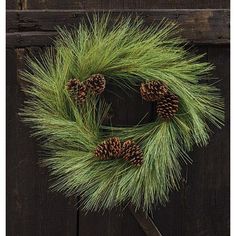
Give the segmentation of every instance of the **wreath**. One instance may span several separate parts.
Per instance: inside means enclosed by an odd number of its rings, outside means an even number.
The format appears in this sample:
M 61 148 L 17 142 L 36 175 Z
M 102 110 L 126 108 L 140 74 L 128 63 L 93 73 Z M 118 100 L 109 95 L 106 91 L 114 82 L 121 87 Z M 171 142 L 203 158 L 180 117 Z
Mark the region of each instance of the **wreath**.
M 68 196 L 80 194 L 84 210 L 98 211 L 130 203 L 137 209 L 150 211 L 155 203 L 165 204 L 168 200 L 169 192 L 174 189 L 178 189 L 181 176 L 181 164 L 191 162 L 190 158 L 186 153 L 193 149 L 193 145 L 204 146 L 209 142 L 209 123 L 219 127 L 223 125 L 224 115 L 223 101 L 217 88 L 213 85 L 214 81 L 210 77 L 213 66 L 206 62 L 202 62 L 203 55 L 193 55 L 183 39 L 179 35 L 179 27 L 174 23 L 168 20 L 164 20 L 158 25 L 145 26 L 141 18 L 135 18 L 130 17 L 113 19 L 108 15 L 99 16 L 94 15 L 92 19 L 85 19 L 75 28 L 69 30 L 65 28 L 58 28 L 58 36 L 54 43 L 54 48 L 49 50 L 38 59 L 34 58 L 28 58 L 28 68 L 22 72 L 22 79 L 28 83 L 24 90 L 28 96 L 21 114 L 25 122 L 30 123 L 33 128 L 33 135 L 39 138 L 47 153 L 41 162 L 48 167 L 53 177 L 52 189 L 62 192 Z M 152 103 L 155 108 L 156 119 L 149 123 L 140 123 L 131 127 L 115 127 L 109 119 L 111 106 L 103 96 L 108 84 L 115 84 L 125 91 L 136 90 L 144 100 Z

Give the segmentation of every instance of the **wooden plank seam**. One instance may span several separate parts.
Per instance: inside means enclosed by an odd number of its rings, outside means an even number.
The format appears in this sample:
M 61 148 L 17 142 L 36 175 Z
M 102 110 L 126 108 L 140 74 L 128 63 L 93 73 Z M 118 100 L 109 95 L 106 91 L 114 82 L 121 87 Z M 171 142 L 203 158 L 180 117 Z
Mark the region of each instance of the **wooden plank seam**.
M 118 10 L 120 9 L 109 12 L 115 17 L 121 14 L 125 16 L 130 15 L 134 16 L 139 15 L 143 17 L 145 24 L 150 24 L 154 23 L 157 24 L 164 18 L 168 18 L 178 22 L 183 30 L 181 32 L 182 36 L 191 42 L 197 44 L 228 44 L 230 40 L 229 34 L 230 30 L 229 25 L 229 10 L 225 9 L 196 9 L 192 10 L 180 9 L 143 10 Z M 88 15 L 91 15 L 95 11 L 77 10 L 23 10 L 19 11 L 13 10 L 9 10 L 7 13 L 7 47 L 44 46 L 51 45 L 56 34 L 56 26 L 62 26 L 72 27 L 77 25 L 80 20 Z M 101 10 L 97 12 L 108 12 Z

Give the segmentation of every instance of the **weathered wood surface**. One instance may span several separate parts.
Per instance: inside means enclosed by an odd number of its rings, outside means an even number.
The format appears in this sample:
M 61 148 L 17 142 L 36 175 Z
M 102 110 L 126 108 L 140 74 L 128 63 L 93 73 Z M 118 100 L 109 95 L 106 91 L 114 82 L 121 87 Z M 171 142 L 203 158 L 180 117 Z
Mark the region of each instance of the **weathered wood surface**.
M 20 86 L 18 74 L 19 70 L 25 66 L 23 56 L 28 53 L 26 49 L 7 49 L 7 157 L 6 162 L 7 166 L 7 236 L 53 236 L 51 235 L 75 236 L 77 232 L 77 210 L 75 200 L 66 198 L 60 194 L 49 191 L 49 179 L 47 169 L 39 167 L 39 158 L 41 152 L 36 141 L 30 135 L 30 129 L 20 121 L 18 113 L 23 104 L 25 98 Z M 41 48 L 31 48 L 30 50 L 36 57 Z
M 134 16 L 138 15 L 141 16 L 146 24 L 156 23 L 160 22 L 163 18 L 168 18 L 179 23 L 181 28 L 183 28 L 182 32 L 182 36 L 189 40 L 191 42 L 201 44 L 222 44 L 229 43 L 229 33 L 230 29 L 229 22 L 229 10 L 225 9 L 221 10 L 217 9 L 189 10 L 164 9 L 166 10 L 113 10 L 111 14 L 115 17 L 119 15 L 128 15 L 132 14 Z M 95 11 L 71 10 L 43 10 L 21 11 L 9 10 L 7 13 L 7 24 L 6 28 L 7 32 L 7 43 L 8 47 L 45 46 L 51 44 L 53 39 L 56 34 L 55 30 L 56 26 L 64 26 L 71 27 L 76 26 L 81 19 L 85 17 L 86 19 L 86 14 L 90 15 Z
M 7 171 L 7 191 L 8 207 L 7 222 L 8 235 L 13 236 L 49 235 L 110 236 L 132 235 L 143 236 L 143 232 L 128 210 L 121 212 L 116 210 L 102 214 L 92 213 L 85 215 L 80 211 L 78 225 L 78 234 L 76 234 L 76 208 L 59 194 L 51 193 L 48 189 L 48 182 L 47 172 L 38 166 L 38 147 L 35 141 L 30 136 L 29 130 L 20 122 L 16 112 L 22 104 L 24 97 L 20 90 L 16 67 L 20 68 L 24 65 L 21 54 L 25 51 L 17 50 L 17 57 L 14 50 L 10 48 L 8 55 L 7 101 L 8 105 L 7 118 L 8 122 Z M 214 129 L 215 133 L 212 137 L 210 144 L 205 148 L 196 148 L 191 155 L 194 161 L 192 165 L 184 169 L 183 174 L 184 178 L 180 192 L 172 192 L 170 200 L 166 207 L 159 207 L 153 216 L 163 236 L 197 236 L 201 235 L 212 236 L 229 235 L 229 46 L 211 46 L 200 47 L 201 51 L 209 53 L 206 59 L 215 64 L 216 68 L 214 76 L 218 77 L 222 80 L 218 85 L 222 90 L 226 106 L 226 126 L 221 130 Z M 151 109 L 146 103 L 142 103 L 137 95 L 130 98 L 121 93 L 122 99 L 107 94 L 107 99 L 113 102 L 114 118 L 114 123 L 130 125 L 135 124 L 145 113 Z M 37 48 L 33 52 L 37 57 Z M 152 118 L 148 117 L 146 121 Z
M 70 26 L 77 23 L 80 17 L 80 11 L 63 10 L 68 9 L 119 9 L 126 14 L 128 10 L 121 9 L 133 9 L 140 14 L 145 11 L 146 22 L 157 21 L 162 15 L 166 16 L 171 15 L 173 19 L 177 19 L 178 13 L 181 12 L 178 22 L 185 24 L 184 29 L 187 39 L 199 44 L 204 43 L 209 45 L 198 47 L 200 51 L 208 53 L 206 59 L 215 64 L 216 68 L 214 76 L 220 77 L 221 81 L 218 85 L 222 90 L 226 106 L 226 126 L 221 130 L 215 129 L 210 144 L 205 148 L 196 148 L 191 154 L 194 161 L 192 165 L 183 168 L 183 180 L 180 191 L 171 193 L 170 202 L 164 207 L 158 207 L 154 214 L 153 219 L 164 236 L 229 236 L 229 113 L 229 45 L 212 45 L 229 43 L 229 9 L 213 10 L 217 8 L 229 8 L 229 1 L 221 0 L 147 0 L 143 1 L 129 0 L 7 0 L 7 8 L 22 11 L 7 11 L 7 25 L 9 29 L 7 35 L 7 46 L 16 48 L 29 46 L 36 57 L 40 48 L 32 48 L 32 46 L 43 47 L 52 43 L 51 37 L 55 36 L 54 26 L 58 24 Z M 20 89 L 18 74 L 18 69 L 24 67 L 22 56 L 28 49 L 18 49 L 8 48 L 7 53 L 7 236 L 49 236 L 53 235 L 62 236 L 124 236 L 129 235 L 144 236 L 144 233 L 128 209 L 122 212 L 118 209 L 103 213 L 90 213 L 86 215 L 80 209 L 77 216 L 75 203 L 65 198 L 60 194 L 50 193 L 47 171 L 38 166 L 38 162 L 40 150 L 35 140 L 30 137 L 29 129 L 19 121 L 19 117 L 16 114 L 24 101 L 24 96 Z M 146 117 L 146 123 L 152 118 L 152 108 L 146 103 L 142 103 L 137 95 L 128 97 L 121 93 L 122 99 L 108 93 L 106 98 L 113 102 L 113 120 L 115 124 L 134 125 L 149 110 L 150 116 Z M 52 11 L 24 11 L 27 9 L 63 9 Z M 193 8 L 188 10 L 174 10 L 177 8 Z M 159 10 L 163 8 L 173 8 L 173 10 Z M 160 14 L 155 16 L 154 12 Z M 198 8 L 208 8 L 203 10 Z M 193 17 L 197 12 L 201 12 Z M 58 15 L 62 17 L 63 22 Z
M 225 126 L 221 129 L 213 128 L 209 145 L 203 148 L 199 148 L 195 147 L 193 152 L 189 154 L 193 160 L 193 164 L 183 168 L 183 179 L 180 191 L 172 193 L 168 204 L 164 207 L 159 207 L 154 215 L 154 219 L 160 230 L 164 236 L 226 236 L 230 235 L 230 217 L 229 213 L 230 209 L 230 186 L 229 179 L 230 175 L 229 144 L 230 136 L 229 138 L 230 119 L 229 115 L 230 79 L 229 60 L 230 50 L 229 46 L 212 46 L 199 47 L 198 51 L 207 53 L 205 60 L 207 60 L 215 65 L 214 76 L 220 80 L 216 87 L 220 88 L 225 101 Z
M 146 236 L 162 236 L 161 232 L 159 230 L 156 225 L 153 221 L 151 217 L 141 210 L 135 210 L 135 208 L 134 207 L 130 205 L 129 208 L 130 211 L 139 224 L 141 228 L 142 228 L 145 233 Z
M 184 0 L 123 0 L 64 0 L 65 1 L 59 0 L 7 0 L 7 9 L 114 9 L 118 8 L 127 9 L 155 9 L 155 8 L 159 9 L 172 8 L 184 9 L 195 8 L 195 9 L 204 8 L 208 9 L 213 8 L 229 8 L 230 4 L 228 0 Z

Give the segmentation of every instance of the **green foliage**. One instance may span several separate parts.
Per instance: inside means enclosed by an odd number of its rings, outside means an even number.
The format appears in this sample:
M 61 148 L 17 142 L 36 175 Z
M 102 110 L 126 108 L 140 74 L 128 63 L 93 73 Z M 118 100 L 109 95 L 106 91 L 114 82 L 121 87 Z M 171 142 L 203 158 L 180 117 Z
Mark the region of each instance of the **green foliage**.
M 222 99 L 217 88 L 204 82 L 204 78 L 208 77 L 213 67 L 208 63 L 199 61 L 204 55 L 193 56 L 185 48 L 186 42 L 178 36 L 179 30 L 174 22 L 164 21 L 158 26 L 144 27 L 141 19 L 121 18 L 115 20 L 106 15 L 99 17 L 95 15 L 92 20 L 81 22 L 78 27 L 70 31 L 58 28 L 59 36 L 55 42 L 55 51 L 50 50 L 38 60 L 36 58 L 28 60 L 29 70 L 22 72 L 22 78 L 29 84 L 25 89 L 28 98 L 21 113 L 25 122 L 30 123 L 33 127 L 35 136 L 41 139 L 44 148 L 50 152 L 50 156 L 44 158 L 43 163 L 48 166 L 55 178 L 55 182 L 52 188 L 65 193 L 69 196 L 80 193 L 85 210 L 101 210 L 130 202 L 146 211 L 151 210 L 152 204 L 158 202 L 163 204 L 167 201 L 170 190 L 178 188 L 178 183 L 181 177 L 181 163 L 191 161 L 186 153 L 195 144 L 202 146 L 207 144 L 209 140 L 209 128 L 207 123 L 212 123 L 219 128 L 223 123 L 224 116 Z M 117 83 L 121 89 L 131 89 L 134 84 L 150 80 L 163 80 L 171 90 L 180 97 L 180 109 L 174 118 L 169 121 L 157 120 L 151 123 L 128 128 L 121 128 L 102 125 L 110 106 L 98 97 L 90 96 L 86 103 L 78 108 L 70 98 L 65 88 L 66 82 L 73 77 L 78 78 L 82 81 L 95 73 L 104 74 L 109 83 Z M 144 155 L 144 164 L 140 167 L 133 167 L 121 160 L 98 161 L 93 154 L 97 145 L 105 138 L 115 135 L 124 140 L 131 138 L 135 140 L 142 148 Z

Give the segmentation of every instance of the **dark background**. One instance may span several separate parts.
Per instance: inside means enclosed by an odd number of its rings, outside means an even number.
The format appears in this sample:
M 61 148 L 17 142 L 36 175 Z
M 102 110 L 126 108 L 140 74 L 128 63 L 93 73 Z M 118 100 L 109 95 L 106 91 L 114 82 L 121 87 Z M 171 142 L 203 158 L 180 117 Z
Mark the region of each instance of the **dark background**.
M 177 20 L 183 28 L 183 35 L 195 45 L 195 51 L 207 53 L 205 59 L 217 66 L 213 75 L 220 79 L 219 86 L 225 99 L 226 120 L 225 125 L 221 130 L 214 129 L 210 143 L 206 148 L 195 148 L 190 155 L 193 160 L 193 164 L 183 168 L 183 178 L 180 191 L 171 193 L 170 200 L 166 207 L 158 207 L 154 214 L 153 219 L 164 236 L 229 236 L 229 77 L 229 1 L 221 0 L 145 0 L 66 0 L 7 0 L 7 158 L 7 236 L 16 236 L 122 236 L 129 235 L 139 236 L 144 235 L 142 230 L 131 214 L 128 209 L 123 212 L 116 210 L 102 214 L 92 213 L 85 215 L 76 207 L 76 199 L 67 199 L 61 194 L 50 192 L 47 170 L 38 166 L 40 148 L 35 139 L 30 137 L 30 129 L 21 123 L 17 114 L 24 100 L 24 95 L 21 91 L 22 84 L 18 75 L 20 70 L 25 67 L 24 56 L 32 52 L 36 56 L 51 44 L 51 39 L 55 34 L 55 25 L 72 25 L 78 23 L 80 18 L 85 13 L 78 10 L 119 9 L 118 12 L 126 12 L 130 10 L 144 16 L 146 22 L 160 21 L 161 17 L 166 17 Z M 152 108 L 141 102 L 139 95 L 134 95 L 131 100 L 125 97 L 119 100 L 113 97 L 114 123 L 125 124 L 132 124 L 138 121 L 142 115 L 143 110 Z

